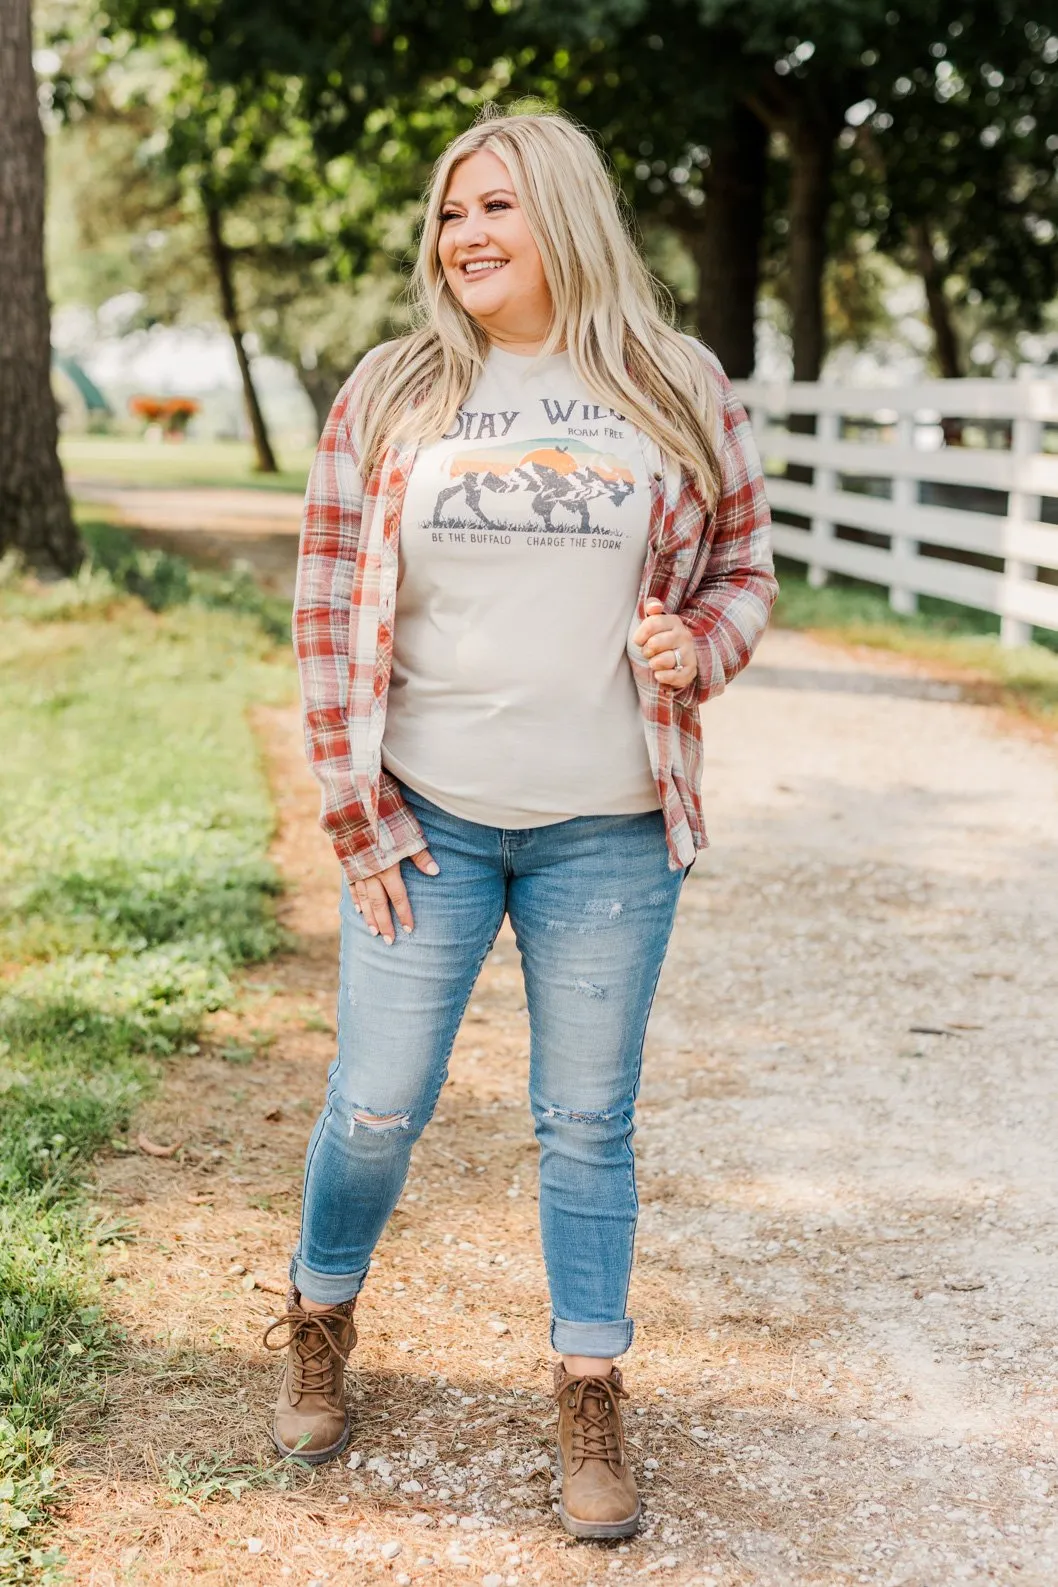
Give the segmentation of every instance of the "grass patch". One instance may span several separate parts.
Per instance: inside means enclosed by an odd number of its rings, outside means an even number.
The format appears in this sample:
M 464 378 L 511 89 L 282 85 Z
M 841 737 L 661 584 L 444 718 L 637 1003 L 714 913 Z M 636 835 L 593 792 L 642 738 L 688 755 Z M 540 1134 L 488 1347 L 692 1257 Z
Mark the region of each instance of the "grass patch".
M 18 557 L 0 558 L 0 588 L 4 593 L 2 615 L 32 623 L 48 623 L 66 619 L 103 615 L 124 596 L 132 595 L 154 613 L 189 605 L 208 610 L 221 610 L 252 617 L 274 643 L 286 645 L 290 631 L 290 602 L 261 590 L 247 568 L 224 572 L 198 567 L 179 555 L 138 544 L 134 534 L 104 519 L 83 519 L 78 523 L 87 554 L 77 575 L 46 586 L 23 580 Z
M 288 696 L 292 669 L 272 641 L 268 613 L 222 577 L 166 566 L 110 530 L 78 578 L 41 586 L 8 565 L 0 593 L 0 735 L 5 757 L 0 789 L 0 1582 L 58 1581 L 62 1565 L 47 1544 L 47 1519 L 58 1492 L 50 1449 L 61 1418 L 92 1405 L 117 1342 L 99 1307 L 83 1184 L 92 1156 L 125 1130 L 140 1098 L 155 1083 L 160 1063 L 189 1047 L 206 1014 L 230 1000 L 237 967 L 268 956 L 280 940 L 273 909 L 278 882 L 266 858 L 273 812 L 246 713 L 251 703 Z
M 253 447 L 247 442 L 186 441 L 176 444 L 157 444 L 136 438 L 67 434 L 60 439 L 60 453 L 66 472 L 75 479 L 132 487 L 185 487 L 214 486 L 303 492 L 312 458 L 312 448 L 279 447 L 282 470 L 274 475 L 261 474 L 255 471 Z
M 837 581 L 817 590 L 809 586 L 799 565 L 777 560 L 781 589 L 774 616 L 778 626 L 811 631 L 839 643 L 879 648 L 920 660 L 980 693 L 980 697 L 1019 710 L 1052 727 L 1058 722 L 1058 635 L 1038 630 L 1035 643 L 1007 648 L 999 643 L 997 618 L 946 602 L 922 598 L 920 612 L 903 618 L 890 609 L 885 592 L 869 586 Z

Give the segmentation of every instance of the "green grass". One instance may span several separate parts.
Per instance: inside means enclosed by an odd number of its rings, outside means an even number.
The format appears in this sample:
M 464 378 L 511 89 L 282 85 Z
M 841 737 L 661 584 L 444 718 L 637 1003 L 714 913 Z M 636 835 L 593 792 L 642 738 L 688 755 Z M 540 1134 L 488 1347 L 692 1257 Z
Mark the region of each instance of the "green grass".
M 280 472 L 270 476 L 255 471 L 253 450 L 249 443 L 189 441 L 174 443 L 152 443 L 137 438 L 84 435 L 63 435 L 59 447 L 65 471 L 74 479 L 124 486 L 218 486 L 304 492 L 313 449 L 277 447 Z
M 4 748 L 0 793 L 0 1582 L 58 1581 L 61 1566 L 47 1546 L 47 1516 L 58 1495 L 50 1444 L 61 1419 L 90 1407 L 117 1342 L 99 1307 L 83 1184 L 92 1156 L 121 1134 L 164 1061 L 179 1061 L 207 1014 L 231 999 L 236 968 L 269 955 L 279 940 L 273 905 L 278 882 L 265 856 L 273 822 L 269 797 L 247 716 L 251 703 L 288 697 L 292 670 L 271 636 L 269 616 L 238 582 L 156 564 L 113 537 L 77 579 L 39 587 L 7 565 L 0 591 L 0 741 Z M 157 611 L 125 591 L 138 583 Z
M 940 600 L 922 599 L 917 615 L 901 618 L 890 609 L 884 590 L 838 581 L 818 590 L 809 587 L 798 564 L 778 562 L 781 589 L 774 616 L 777 626 L 811 631 L 839 643 L 875 647 L 914 658 L 965 682 L 978 696 L 1026 713 L 1051 726 L 1058 724 L 1058 634 L 1037 630 L 1036 643 L 1009 648 L 999 643 L 997 618 Z

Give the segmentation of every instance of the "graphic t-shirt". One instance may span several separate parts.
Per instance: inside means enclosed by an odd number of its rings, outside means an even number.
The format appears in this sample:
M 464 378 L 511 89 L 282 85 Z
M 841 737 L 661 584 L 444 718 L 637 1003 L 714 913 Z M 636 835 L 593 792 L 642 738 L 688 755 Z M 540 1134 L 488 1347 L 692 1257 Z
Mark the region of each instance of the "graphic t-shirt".
M 649 520 L 649 473 L 634 425 L 581 388 L 564 353 L 539 361 L 493 348 L 478 382 L 443 439 L 418 450 L 403 505 L 392 671 L 382 752 L 383 765 L 415 790 L 456 816 L 500 827 L 539 826 L 587 814 L 637 813 L 659 808 L 638 696 L 625 649 L 646 555 Z

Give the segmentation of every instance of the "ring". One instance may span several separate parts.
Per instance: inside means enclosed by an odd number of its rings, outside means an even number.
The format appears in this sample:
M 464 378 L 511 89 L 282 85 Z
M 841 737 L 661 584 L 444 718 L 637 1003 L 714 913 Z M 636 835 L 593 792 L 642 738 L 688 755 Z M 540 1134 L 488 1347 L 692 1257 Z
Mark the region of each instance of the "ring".
M 673 650 L 674 662 L 674 667 L 670 670 L 682 670 L 683 664 L 680 650 L 674 648 Z

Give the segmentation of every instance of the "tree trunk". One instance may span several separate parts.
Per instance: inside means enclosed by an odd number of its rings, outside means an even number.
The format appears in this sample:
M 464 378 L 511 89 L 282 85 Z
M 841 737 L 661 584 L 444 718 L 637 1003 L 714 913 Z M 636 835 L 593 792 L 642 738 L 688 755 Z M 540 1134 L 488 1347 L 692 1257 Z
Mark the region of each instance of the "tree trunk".
M 944 279 L 940 263 L 937 258 L 928 221 L 923 220 L 915 223 L 911 231 L 918 269 L 923 281 L 930 323 L 933 332 L 935 357 L 942 378 L 961 378 L 965 373 L 961 352 L 951 314 L 950 306 L 944 292 Z
M 763 229 L 768 132 L 756 115 L 743 104 L 734 106 L 728 123 L 712 145 L 704 224 L 688 238 L 698 269 L 696 321 L 700 336 L 715 352 L 728 375 L 734 379 L 751 377 L 755 360 L 755 326 Z
M 50 312 L 44 269 L 44 145 L 31 52 L 32 38 L 30 0 L 2 0 L 0 7 L 0 552 L 17 549 L 31 566 L 69 574 L 78 567 L 83 553 L 71 512 L 57 451 L 58 431 L 56 406 L 51 386 Z
M 238 310 L 231 253 L 224 239 L 221 213 L 215 203 L 204 194 L 203 198 L 211 256 L 216 275 L 223 313 L 234 347 L 239 367 L 246 407 L 255 447 L 257 472 L 276 473 L 278 468 L 254 384 L 244 344 L 244 335 Z
M 318 435 L 322 433 L 334 401 L 346 377 L 324 361 L 319 362 L 310 368 L 299 359 L 298 370 L 300 382 L 313 407 Z
M 789 206 L 789 263 L 793 345 L 793 379 L 801 382 L 818 380 L 825 354 L 825 331 L 823 309 L 823 277 L 827 256 L 827 223 L 833 196 L 832 179 L 836 130 L 821 116 L 810 112 L 794 121 L 789 129 L 791 163 Z

